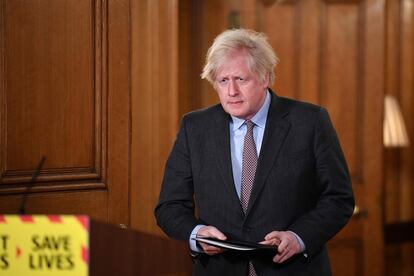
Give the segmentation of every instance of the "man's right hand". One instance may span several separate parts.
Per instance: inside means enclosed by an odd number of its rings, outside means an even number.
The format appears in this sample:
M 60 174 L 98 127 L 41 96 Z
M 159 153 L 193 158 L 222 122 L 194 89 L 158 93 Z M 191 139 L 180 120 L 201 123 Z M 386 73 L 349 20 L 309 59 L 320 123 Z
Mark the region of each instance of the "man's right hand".
M 197 233 L 197 237 L 209 237 L 216 238 L 220 240 L 226 240 L 227 238 L 225 235 L 216 228 L 212 226 L 204 226 L 199 229 Z M 206 243 L 199 242 L 200 245 L 205 253 L 211 256 L 212 255 L 219 254 L 225 251 L 224 250 L 224 249 L 205 244 Z

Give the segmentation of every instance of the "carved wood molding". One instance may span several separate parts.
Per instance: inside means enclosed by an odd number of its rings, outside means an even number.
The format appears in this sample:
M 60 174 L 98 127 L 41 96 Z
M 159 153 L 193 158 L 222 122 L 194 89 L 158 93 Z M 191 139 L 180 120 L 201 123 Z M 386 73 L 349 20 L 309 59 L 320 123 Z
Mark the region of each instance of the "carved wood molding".
M 356 4 L 362 2 L 362 0 L 322 0 L 327 3 L 338 4 Z
M 41 173 L 37 179 L 38 182 L 47 182 L 62 181 L 85 180 L 100 179 L 101 177 L 99 173 L 89 168 L 59 168 L 57 169 L 52 169 L 42 170 Z M 31 181 L 32 176 L 34 172 L 32 171 L 6 171 L 2 176 L 2 183 L 6 184 L 23 183 L 27 183 Z
M 107 184 L 98 181 L 96 182 L 88 181 L 83 181 L 67 183 L 63 183 L 59 182 L 39 183 L 35 183 L 37 185 L 30 188 L 30 194 L 35 193 L 47 192 L 70 191 L 88 190 L 105 189 Z M 0 195 L 6 195 L 27 193 L 28 189 L 28 185 L 22 185 L 18 186 L 10 184 L 3 184 L 0 190 Z
M 270 6 L 274 4 L 293 4 L 297 2 L 299 0 L 261 0 L 259 1 L 263 3 L 262 4 L 266 6 Z
M 274 4 L 293 4 L 299 1 L 300 0 L 260 0 L 261 3 L 266 6 L 270 6 Z M 346 4 L 354 4 L 362 2 L 362 0 L 322 0 L 325 2 L 330 3 L 334 3 L 339 4 L 337 3 Z

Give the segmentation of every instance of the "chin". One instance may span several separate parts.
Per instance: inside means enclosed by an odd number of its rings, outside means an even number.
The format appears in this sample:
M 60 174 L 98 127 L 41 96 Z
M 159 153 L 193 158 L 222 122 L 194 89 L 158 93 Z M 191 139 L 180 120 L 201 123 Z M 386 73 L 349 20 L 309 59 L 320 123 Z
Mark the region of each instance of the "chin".
M 228 112 L 231 116 L 238 117 L 239 118 L 243 117 L 243 114 L 239 112 L 230 112 L 232 111 Z
M 229 108 L 231 109 L 227 109 L 226 112 L 235 117 L 242 117 L 246 114 L 240 110 L 236 110 L 233 108 Z

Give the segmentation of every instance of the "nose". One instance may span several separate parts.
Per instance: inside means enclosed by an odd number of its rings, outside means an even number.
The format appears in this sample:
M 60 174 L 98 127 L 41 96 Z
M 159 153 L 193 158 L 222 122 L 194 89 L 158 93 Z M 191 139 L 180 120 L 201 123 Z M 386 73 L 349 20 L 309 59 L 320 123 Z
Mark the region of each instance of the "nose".
M 236 81 L 232 79 L 229 81 L 228 90 L 228 95 L 231 96 L 235 96 L 239 93 L 239 89 Z

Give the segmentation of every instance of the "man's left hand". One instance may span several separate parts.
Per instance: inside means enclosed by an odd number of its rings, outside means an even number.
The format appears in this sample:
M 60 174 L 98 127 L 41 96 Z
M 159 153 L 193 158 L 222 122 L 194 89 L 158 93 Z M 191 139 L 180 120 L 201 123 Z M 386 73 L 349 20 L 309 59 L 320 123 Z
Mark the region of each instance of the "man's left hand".
M 261 244 L 272 245 L 278 245 L 278 253 L 274 256 L 273 261 L 276 263 L 281 263 L 285 261 L 294 255 L 301 252 L 301 248 L 299 242 L 294 234 L 290 232 L 286 231 L 272 231 L 271 233 L 267 234 Z

